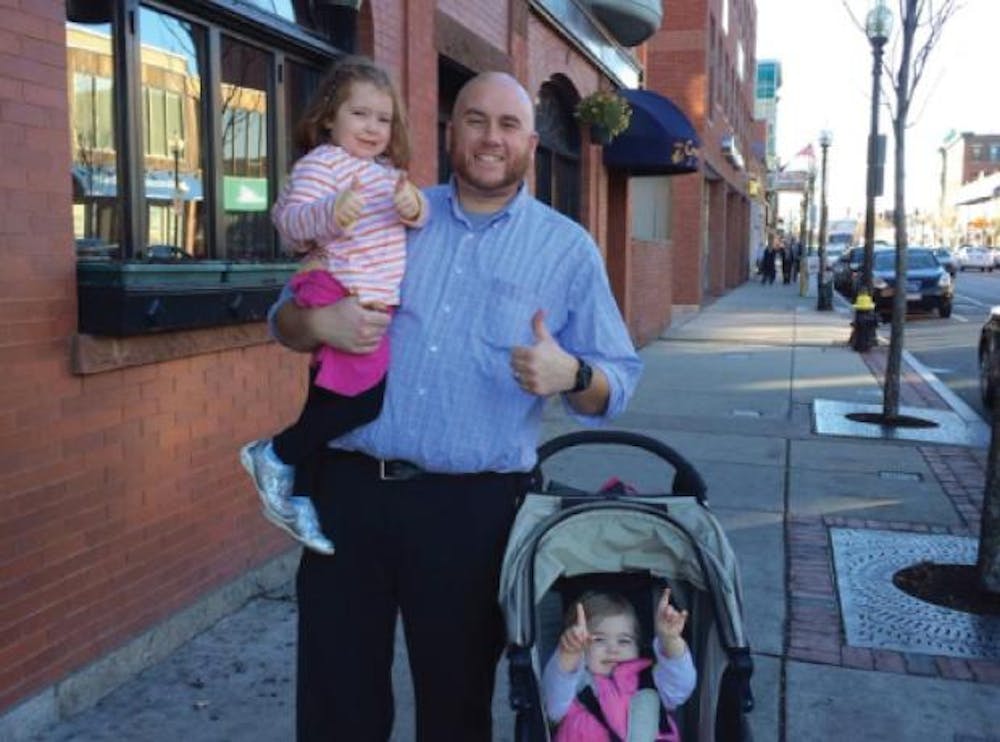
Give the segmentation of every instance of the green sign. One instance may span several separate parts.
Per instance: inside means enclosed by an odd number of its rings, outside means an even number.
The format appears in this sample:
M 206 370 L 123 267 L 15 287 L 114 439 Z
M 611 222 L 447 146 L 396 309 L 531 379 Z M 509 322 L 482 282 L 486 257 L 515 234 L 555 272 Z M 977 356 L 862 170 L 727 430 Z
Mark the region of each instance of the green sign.
M 255 212 L 266 211 L 269 207 L 267 178 L 256 178 L 229 176 L 224 176 L 224 207 L 226 211 Z

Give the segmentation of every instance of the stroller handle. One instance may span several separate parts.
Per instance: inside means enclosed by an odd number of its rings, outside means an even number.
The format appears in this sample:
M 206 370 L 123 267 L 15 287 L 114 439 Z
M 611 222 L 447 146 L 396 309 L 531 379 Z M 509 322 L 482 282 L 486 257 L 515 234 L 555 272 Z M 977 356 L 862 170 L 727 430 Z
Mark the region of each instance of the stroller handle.
M 690 462 L 674 449 L 658 440 L 642 434 L 613 430 L 585 430 L 561 435 L 546 442 L 538 448 L 538 465 L 539 469 L 543 462 L 557 453 L 571 447 L 583 445 L 606 444 L 614 444 L 641 448 L 663 460 L 673 467 L 675 473 L 670 494 L 694 495 L 700 503 L 706 503 L 707 486 L 700 474 Z

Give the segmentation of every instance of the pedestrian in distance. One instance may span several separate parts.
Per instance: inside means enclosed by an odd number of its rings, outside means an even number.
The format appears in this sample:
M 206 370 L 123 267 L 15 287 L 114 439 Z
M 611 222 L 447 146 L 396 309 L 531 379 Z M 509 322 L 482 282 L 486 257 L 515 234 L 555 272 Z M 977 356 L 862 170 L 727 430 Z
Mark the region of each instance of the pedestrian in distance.
M 411 154 L 402 103 L 387 73 L 364 57 L 345 57 L 334 64 L 319 85 L 297 128 L 298 145 L 307 153 L 297 161 L 271 212 L 274 224 L 289 250 L 303 260 L 303 266 L 290 282 L 294 299 L 301 307 L 322 307 L 352 295 L 371 310 L 392 314 L 398 305 L 405 262 L 405 230 L 425 223 L 429 212 L 423 194 L 408 181 L 405 170 Z M 328 555 L 334 553 L 334 542 L 320 529 L 314 505 L 303 490 L 295 490 L 296 468 L 313 463 L 329 440 L 376 417 L 382 406 L 389 355 L 388 338 L 383 338 L 376 348 L 361 354 L 345 352 L 325 344 L 314 350 L 308 397 L 296 422 L 273 437 L 252 442 L 243 447 L 239 458 L 253 480 L 266 518 L 309 548 Z M 305 474 L 297 479 L 300 486 L 313 478 Z
M 793 268 L 793 263 L 792 246 L 790 242 L 784 240 L 779 247 L 782 264 L 782 270 L 783 284 L 790 284 Z
M 776 278 L 776 251 L 773 243 L 769 241 L 768 245 L 765 247 L 762 262 L 762 283 L 767 284 L 773 284 Z
M 598 249 L 584 228 L 532 198 L 525 183 L 537 143 L 531 95 L 508 74 L 489 72 L 473 77 L 458 93 L 446 132 L 446 146 L 454 174 L 450 182 L 424 191 L 433 216 L 422 229 L 409 232 L 401 305 L 394 317 L 367 307 L 353 295 L 325 308 L 303 308 L 283 295 L 272 311 L 273 332 L 287 347 L 306 352 L 323 343 L 348 352 L 372 352 L 388 329 L 392 351 L 383 408 L 377 419 L 332 441 L 322 460 L 313 497 L 323 528 L 336 527 L 337 553 L 331 557 L 304 549 L 297 576 L 298 610 L 297 731 L 299 741 L 388 740 L 394 722 L 391 671 L 397 612 L 402 618 L 416 698 L 416 740 L 442 742 L 492 739 L 492 685 L 505 634 L 496 595 L 507 536 L 534 467 L 543 407 L 556 394 L 582 424 L 597 424 L 622 412 L 635 388 L 642 367 L 617 308 Z
M 670 589 L 665 589 L 654 615 L 655 636 L 650 659 L 640 655 L 640 626 L 633 604 L 617 593 L 587 592 L 570 610 L 557 648 L 547 663 L 543 673 L 543 691 L 547 718 L 558 725 L 554 742 L 596 742 L 613 739 L 681 740 L 678 728 L 670 713 L 688 699 L 696 686 L 697 676 L 691 654 L 682 635 L 688 612 L 677 610 L 670 602 Z M 654 702 L 649 712 L 633 699 L 643 691 Z M 666 712 L 661 720 L 660 703 Z

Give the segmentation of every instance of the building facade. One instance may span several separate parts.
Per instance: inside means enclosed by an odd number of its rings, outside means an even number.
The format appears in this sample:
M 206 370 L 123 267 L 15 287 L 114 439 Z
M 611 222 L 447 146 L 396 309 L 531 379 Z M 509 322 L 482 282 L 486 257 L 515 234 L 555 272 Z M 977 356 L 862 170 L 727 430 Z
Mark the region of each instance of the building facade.
M 1000 134 L 981 135 L 970 132 L 953 131 L 945 139 L 939 149 L 941 160 L 940 187 L 940 228 L 942 241 L 951 246 L 966 243 L 983 244 L 995 244 L 1000 235 L 1000 226 L 990 202 L 993 198 L 990 177 L 1000 172 Z
M 753 0 L 692 0 L 672 6 L 662 28 L 647 44 L 647 87 L 675 101 L 689 117 L 702 142 L 700 174 L 672 181 L 673 213 L 672 300 L 676 309 L 689 310 L 747 280 L 751 251 L 751 184 L 763 169 L 762 154 L 754 144 L 756 134 L 754 110 L 757 8 Z
M 604 255 L 616 296 L 638 345 L 656 337 L 669 323 L 672 302 L 694 304 L 745 276 L 746 170 L 741 164 L 750 120 L 748 86 L 752 86 L 754 10 L 749 0 L 735 0 L 728 27 L 717 0 L 673 4 L 678 28 L 658 37 L 650 58 L 658 90 L 682 100 L 710 143 L 705 170 L 665 181 L 663 168 L 641 173 L 605 161 L 602 148 L 585 137 L 572 113 L 577 100 L 597 90 L 641 88 L 647 76 L 644 49 L 633 46 L 659 25 L 660 2 L 634 3 L 640 22 L 618 29 L 565 0 L 365 0 L 358 11 L 342 4 L 217 0 L 40 0 L 5 9 L 5 58 L 0 73 L 0 225 L 4 264 L 0 342 L 5 372 L 0 388 L 0 582 L 4 594 L 0 622 L 0 735 L 77 710 L 111 688 L 125 668 L 151 661 L 225 609 L 205 608 L 207 598 L 240 600 L 240 576 L 287 580 L 290 544 L 259 516 L 255 496 L 237 462 L 238 445 L 288 423 L 304 395 L 307 359 L 279 348 L 267 335 L 263 315 L 294 266 L 284 260 L 268 218 L 269 205 L 295 157 L 293 127 L 326 65 L 350 49 L 370 55 L 397 77 L 412 122 L 414 182 L 426 186 L 448 177 L 442 139 L 448 113 L 462 82 L 481 69 L 508 70 L 536 97 L 540 144 L 530 185 L 539 197 L 589 228 Z M 691 138 L 669 146 L 668 175 L 701 169 Z M 188 629 L 154 633 L 183 612 L 200 615 Z M 99 661 L 111 657 L 118 672 L 101 674 Z M 75 680 L 90 674 L 86 693 Z

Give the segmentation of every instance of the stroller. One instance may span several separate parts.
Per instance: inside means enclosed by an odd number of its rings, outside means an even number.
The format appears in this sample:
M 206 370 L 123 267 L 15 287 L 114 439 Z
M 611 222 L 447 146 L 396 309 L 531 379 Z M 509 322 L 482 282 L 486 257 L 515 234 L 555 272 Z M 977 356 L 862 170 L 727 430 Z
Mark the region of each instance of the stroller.
M 508 541 L 500 581 L 499 599 L 507 627 L 511 706 L 515 713 L 516 742 L 546 742 L 551 739 L 540 691 L 541 668 L 557 646 L 564 613 L 587 590 L 614 591 L 634 603 L 644 637 L 652 635 L 654 605 L 665 586 L 672 588 L 672 602 L 690 613 L 684 633 L 698 672 L 698 685 L 689 700 L 673 713 L 684 742 L 750 741 L 746 714 L 754 707 L 750 684 L 752 660 L 743 627 L 742 594 L 735 556 L 723 530 L 707 506 L 705 482 L 695 468 L 675 450 L 653 438 L 620 431 L 583 431 L 560 436 L 542 445 L 532 487 L 520 510 Z M 639 494 L 617 481 L 593 493 L 546 480 L 542 464 L 559 452 L 575 446 L 596 444 L 641 448 L 671 466 L 674 475 L 669 494 Z

